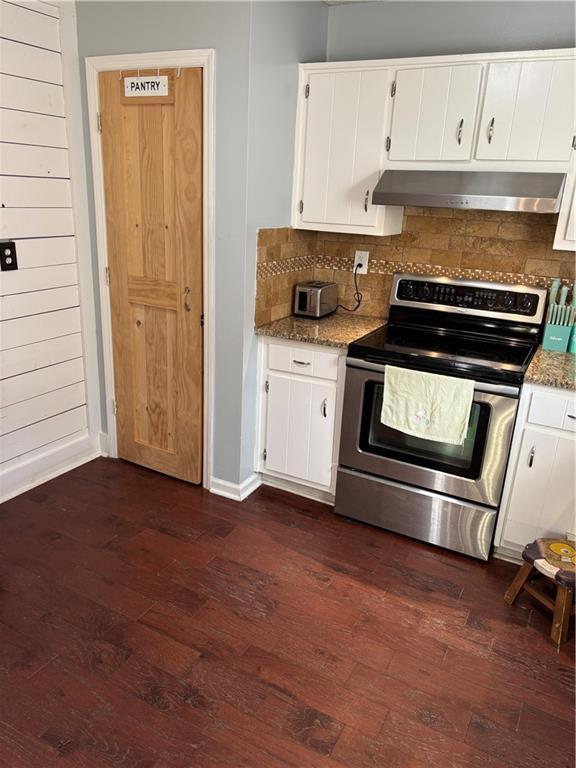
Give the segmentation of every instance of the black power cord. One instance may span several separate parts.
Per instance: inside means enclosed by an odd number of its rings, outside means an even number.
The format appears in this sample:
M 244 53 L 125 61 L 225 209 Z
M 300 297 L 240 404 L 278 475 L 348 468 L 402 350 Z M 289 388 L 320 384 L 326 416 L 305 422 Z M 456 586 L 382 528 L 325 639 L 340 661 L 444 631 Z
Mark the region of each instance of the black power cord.
M 354 271 L 354 284 L 355 288 L 354 299 L 356 302 L 356 306 L 352 308 L 347 307 L 341 304 L 338 304 L 337 308 L 341 308 L 346 311 L 350 312 L 354 312 L 358 310 L 362 301 L 363 296 L 358 287 L 358 279 L 357 277 L 358 271 L 363 265 L 359 263 L 355 266 Z

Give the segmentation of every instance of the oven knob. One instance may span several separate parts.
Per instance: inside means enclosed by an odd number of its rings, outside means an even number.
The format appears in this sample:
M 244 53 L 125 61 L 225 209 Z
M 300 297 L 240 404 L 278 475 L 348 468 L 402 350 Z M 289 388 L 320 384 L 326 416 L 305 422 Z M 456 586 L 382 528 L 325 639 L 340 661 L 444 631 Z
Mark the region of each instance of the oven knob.
M 413 296 L 414 292 L 414 288 L 412 284 L 408 282 L 408 283 L 403 284 L 403 298 L 410 298 Z
M 513 307 L 514 301 L 514 296 L 508 293 L 505 293 L 502 301 L 503 305 L 504 308 L 508 309 L 512 307 Z
M 520 303 L 520 308 L 525 311 L 529 311 L 531 308 L 531 297 L 527 294 L 525 294 L 521 296 Z
M 425 284 L 421 287 L 420 291 L 420 295 L 419 293 L 421 299 L 426 300 L 430 297 L 432 292 L 430 287 L 426 284 Z

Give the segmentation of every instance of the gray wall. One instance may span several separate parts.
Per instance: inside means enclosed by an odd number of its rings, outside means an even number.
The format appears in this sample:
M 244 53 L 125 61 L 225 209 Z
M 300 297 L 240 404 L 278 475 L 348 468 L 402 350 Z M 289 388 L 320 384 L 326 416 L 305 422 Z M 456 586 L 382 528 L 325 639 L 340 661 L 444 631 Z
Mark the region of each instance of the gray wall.
M 244 296 L 241 289 L 245 275 L 246 190 L 248 123 L 249 50 L 251 11 L 249 2 L 92 2 L 88 0 L 77 5 L 79 54 L 81 58 L 92 55 L 203 48 L 216 48 L 215 125 L 215 208 L 216 230 L 215 256 L 216 306 L 215 331 L 216 335 L 215 376 L 214 475 L 237 483 L 240 462 L 242 393 Z
M 298 62 L 324 61 L 326 56 L 328 7 L 322 2 L 258 2 L 253 3 L 250 65 L 247 197 L 246 267 L 244 332 L 245 336 L 244 352 L 242 449 L 240 475 L 242 479 L 252 474 L 254 461 L 256 386 L 256 339 L 253 333 L 254 319 L 254 299 L 256 280 L 256 243 L 257 229 L 265 227 L 281 227 L 289 224 L 290 217 L 298 72 Z
M 486 1 L 436 2 L 404 2 L 375 2 L 331 7 L 329 12 L 328 57 L 329 61 L 382 58 L 571 47 L 575 46 L 575 4 L 569 0 L 558 2 L 554 0 L 490 2 Z
M 328 9 L 321 2 L 147 2 L 106 2 L 82 0 L 77 5 L 79 54 L 82 61 L 85 56 L 213 47 L 216 51 L 215 116 L 215 378 L 213 475 L 236 484 L 252 473 L 255 425 L 256 361 L 253 328 L 257 227 L 287 225 L 289 216 L 298 61 L 325 59 Z M 91 212 L 94 264 L 97 270 L 93 208 Z M 89 158 L 89 137 L 86 129 L 86 153 Z M 83 106 L 86 117 L 86 96 L 83 92 Z

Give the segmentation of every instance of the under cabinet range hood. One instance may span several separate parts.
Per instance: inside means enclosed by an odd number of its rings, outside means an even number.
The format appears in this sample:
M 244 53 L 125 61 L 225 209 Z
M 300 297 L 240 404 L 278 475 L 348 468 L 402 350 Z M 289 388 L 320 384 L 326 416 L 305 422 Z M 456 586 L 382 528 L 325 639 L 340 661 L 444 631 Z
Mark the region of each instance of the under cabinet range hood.
M 487 172 L 459 171 L 428 171 L 390 170 L 384 172 L 373 192 L 372 201 L 374 205 L 412 206 L 533 212 L 540 213 L 556 213 L 559 209 L 565 178 L 564 173 Z

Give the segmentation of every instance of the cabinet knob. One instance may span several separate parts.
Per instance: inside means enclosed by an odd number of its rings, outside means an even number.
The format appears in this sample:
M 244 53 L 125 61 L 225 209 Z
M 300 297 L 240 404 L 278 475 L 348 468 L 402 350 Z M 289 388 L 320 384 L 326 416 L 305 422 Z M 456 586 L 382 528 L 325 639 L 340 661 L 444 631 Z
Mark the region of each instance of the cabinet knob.
M 327 419 L 327 398 L 324 398 L 321 405 L 321 412 L 323 417 Z
M 459 122 L 457 134 L 457 141 L 458 145 L 461 145 L 462 141 L 464 118 L 462 118 Z
M 369 194 L 369 189 L 367 189 L 365 194 L 364 201 L 364 208 L 365 212 L 368 212 Z
M 533 466 L 535 454 L 535 448 L 533 445 L 528 456 L 528 467 L 530 468 Z
M 489 123 L 488 130 L 488 143 L 491 144 L 494 135 L 495 117 L 492 117 L 492 118 Z

